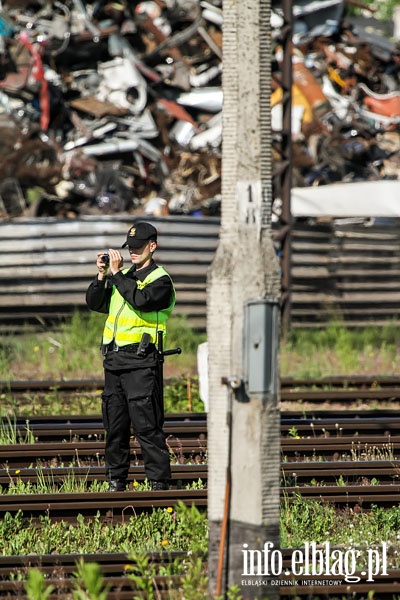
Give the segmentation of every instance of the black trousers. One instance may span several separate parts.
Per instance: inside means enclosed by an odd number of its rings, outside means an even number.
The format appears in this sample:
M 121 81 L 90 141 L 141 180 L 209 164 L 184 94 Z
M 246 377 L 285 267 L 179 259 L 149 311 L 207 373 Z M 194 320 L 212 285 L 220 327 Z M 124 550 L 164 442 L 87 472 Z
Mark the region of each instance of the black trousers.
M 106 432 L 105 461 L 106 475 L 109 480 L 116 479 L 123 480 L 127 479 L 130 464 L 130 446 L 131 426 L 141 447 L 146 477 L 153 480 L 168 480 L 171 476 L 169 454 L 163 431 L 164 416 L 160 386 L 155 367 L 144 367 L 136 369 L 113 371 L 105 369 L 105 385 L 102 397 L 102 409 L 103 421 Z

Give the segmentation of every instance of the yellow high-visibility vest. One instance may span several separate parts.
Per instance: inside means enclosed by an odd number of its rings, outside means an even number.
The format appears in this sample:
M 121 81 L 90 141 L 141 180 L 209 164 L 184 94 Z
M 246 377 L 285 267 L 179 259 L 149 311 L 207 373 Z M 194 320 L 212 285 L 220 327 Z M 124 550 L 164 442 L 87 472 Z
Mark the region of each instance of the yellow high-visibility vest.
M 122 346 L 134 343 L 140 343 L 143 333 L 149 333 L 151 343 L 157 343 L 157 331 L 163 331 L 164 336 L 166 331 L 166 322 L 171 313 L 176 301 L 176 296 L 174 287 L 172 284 L 172 296 L 170 305 L 166 308 L 159 311 L 143 312 L 134 308 L 124 299 L 115 286 L 113 287 L 108 317 L 106 321 L 103 333 L 103 344 L 109 344 L 113 339 L 118 346 Z M 137 285 L 138 289 L 142 289 L 162 276 L 169 275 L 163 267 L 158 266 L 142 281 L 137 280 Z M 125 273 L 130 269 L 126 269 L 122 272 Z

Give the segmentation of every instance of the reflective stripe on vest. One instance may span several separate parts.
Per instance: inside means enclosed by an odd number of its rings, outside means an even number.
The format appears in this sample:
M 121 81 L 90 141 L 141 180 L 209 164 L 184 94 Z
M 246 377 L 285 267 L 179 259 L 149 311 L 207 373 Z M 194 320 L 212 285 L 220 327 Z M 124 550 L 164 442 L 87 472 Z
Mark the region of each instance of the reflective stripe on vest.
M 109 314 L 105 324 L 103 335 L 103 344 L 108 344 L 114 339 L 118 346 L 122 346 L 133 343 L 140 343 L 143 333 L 149 333 L 151 343 L 157 343 L 157 332 L 162 330 L 165 336 L 166 328 L 166 322 L 171 313 L 176 301 L 175 289 L 172 284 L 172 297 L 170 305 L 165 309 L 158 311 L 144 312 L 133 308 L 121 295 L 114 285 L 110 302 Z M 142 289 L 162 276 L 169 275 L 163 267 L 158 266 L 142 281 L 137 281 L 137 285 L 138 289 Z M 122 273 L 126 273 L 130 269 L 125 269 Z

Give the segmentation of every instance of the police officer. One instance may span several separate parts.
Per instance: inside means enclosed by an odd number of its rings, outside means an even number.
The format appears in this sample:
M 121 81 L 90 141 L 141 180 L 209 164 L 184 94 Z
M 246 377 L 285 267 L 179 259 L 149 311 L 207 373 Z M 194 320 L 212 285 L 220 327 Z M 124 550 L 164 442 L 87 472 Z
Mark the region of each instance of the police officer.
M 121 491 L 126 489 L 130 460 L 130 443 L 131 425 L 141 446 L 146 476 L 151 482 L 153 491 L 167 489 L 171 474 L 169 455 L 163 431 L 164 413 L 162 403 L 162 384 L 158 375 L 158 363 L 156 345 L 158 331 L 165 332 L 167 320 L 175 304 L 175 290 L 171 279 L 165 269 L 154 262 L 153 255 L 157 246 L 157 230 L 148 222 L 138 222 L 128 230 L 126 241 L 121 248 L 128 247 L 132 265 L 128 268 L 123 269 L 123 259 L 119 250 L 109 249 L 109 264 L 104 251 L 97 254 L 98 275 L 86 292 L 86 303 L 91 310 L 108 314 L 103 333 L 102 350 L 104 361 L 105 384 L 102 399 L 102 416 L 106 432 L 105 465 L 110 491 Z

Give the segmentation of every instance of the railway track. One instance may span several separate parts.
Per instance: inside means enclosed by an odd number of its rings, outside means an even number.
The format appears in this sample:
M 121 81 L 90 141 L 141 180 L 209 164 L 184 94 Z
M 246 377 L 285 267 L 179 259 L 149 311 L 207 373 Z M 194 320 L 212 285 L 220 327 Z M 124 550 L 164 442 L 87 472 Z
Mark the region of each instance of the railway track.
M 104 522 L 120 522 L 132 515 L 159 507 L 166 508 L 173 506 L 179 501 L 205 508 L 207 504 L 207 489 L 185 489 L 173 488 L 164 492 L 136 491 L 131 485 L 128 491 L 115 493 L 105 492 L 89 492 L 5 494 L 0 494 L 0 517 L 3 518 L 6 513 L 15 514 L 22 510 L 24 516 L 38 523 L 41 516 L 46 515 L 56 522 L 61 520 L 76 523 L 78 514 L 91 519 L 99 515 Z M 290 503 L 300 497 L 330 503 L 339 508 L 349 507 L 361 511 L 369 511 L 373 505 L 384 507 L 397 506 L 399 501 L 400 484 L 381 484 L 379 485 L 326 485 L 286 486 L 281 488 L 281 498 Z
M 67 467 L 31 467 L 18 469 L 0 468 L 0 484 L 4 489 L 8 489 L 17 482 L 30 483 L 35 486 L 42 487 L 46 486 L 56 488 L 63 485 L 67 481 L 71 482 L 71 488 L 74 483 L 79 484 L 81 481 L 81 487 L 89 487 L 92 482 L 106 482 L 104 466 L 95 466 L 91 465 L 78 467 L 76 465 Z M 171 486 L 181 489 L 200 480 L 206 483 L 208 476 L 206 464 L 173 464 L 171 467 Z M 128 480 L 132 488 L 138 483 L 143 483 L 146 478 L 143 466 L 138 466 L 131 465 L 129 471 Z
M 400 435 L 400 417 L 396 410 L 383 410 L 345 411 L 303 411 L 302 413 L 290 411 L 281 411 L 280 427 L 282 438 L 308 439 L 353 437 L 361 435 L 366 436 L 393 436 Z M 67 442 L 93 440 L 102 441 L 105 433 L 100 414 L 86 415 L 76 415 L 34 416 L 27 419 L 23 417 L 0 417 L 0 439 L 2 444 L 8 437 L 24 443 L 29 442 Z M 182 413 L 182 415 L 177 414 L 166 415 L 164 429 L 167 436 L 183 439 L 194 439 L 205 440 L 207 436 L 207 415 L 203 413 Z
M 400 378 L 393 376 L 377 376 L 372 377 L 368 376 L 329 377 L 314 379 L 280 378 L 281 401 L 291 403 L 306 402 L 312 404 L 323 402 L 332 403 L 342 403 L 346 406 L 355 401 L 400 402 Z M 85 393 L 99 395 L 104 385 L 103 381 L 99 379 L 89 379 L 85 380 L 36 380 L 0 381 L 0 392 L 14 398 L 22 397 L 31 394 L 42 398 L 51 393 L 56 392 L 65 396 Z M 171 380 L 165 380 L 166 384 Z
M 320 410 L 317 406 L 307 411 L 281 411 L 282 495 L 289 499 L 298 494 L 311 498 L 332 502 L 339 506 L 345 503 L 367 509 L 374 503 L 385 505 L 398 504 L 400 462 L 395 455 L 400 450 L 400 420 L 397 411 L 389 410 L 358 411 L 354 409 L 336 411 Z M 18 417 L 12 425 L 21 439 L 26 439 L 28 433 L 35 439 L 35 443 L 0 445 L 0 485 L 5 488 L 17 480 L 36 483 L 39 474 L 56 485 L 61 483 L 73 472 L 73 478 L 87 482 L 104 481 L 103 467 L 104 433 L 99 415 L 64 415 L 55 417 L 33 417 L 28 421 Z M 173 488 L 169 493 L 179 494 L 186 485 L 198 480 L 207 481 L 207 415 L 203 413 L 196 414 L 183 413 L 166 416 L 166 430 L 170 452 L 175 457 L 172 480 Z M 359 397 L 389 398 L 400 391 L 400 379 L 391 377 L 379 378 L 356 377 L 352 378 L 328 378 L 312 381 L 290 379 L 281 381 L 283 394 L 311 394 L 326 399 L 327 394 L 354 399 L 353 393 Z M 85 493 L 85 498 L 71 498 L 71 509 L 67 498 L 52 500 L 49 493 L 36 502 L 21 495 L 14 500 L 2 503 L 0 513 L 23 506 L 34 517 L 50 503 L 55 518 L 64 518 L 60 505 L 64 503 L 66 516 L 78 509 L 89 515 L 95 492 Z M 139 510 L 145 510 L 153 500 L 132 489 L 132 482 L 144 480 L 140 446 L 132 439 L 131 446 L 133 460 L 130 473 L 131 491 L 124 493 L 122 501 L 126 506 L 133 495 Z M 44 391 L 55 386 L 67 393 L 83 388 L 97 390 L 100 381 L 37 382 L 28 382 L 32 389 Z M 13 382 L 9 389 L 27 392 L 27 382 Z M 115 496 L 106 495 L 103 505 L 114 504 Z M 121 515 L 121 505 L 116 505 L 116 516 Z M 206 492 L 202 490 L 201 502 L 206 502 Z M 328 385 L 334 390 L 325 390 Z
M 378 374 L 373 376 L 356 375 L 346 376 L 331 376 L 319 378 L 308 378 L 280 377 L 280 389 L 285 390 L 326 388 L 343 389 L 356 389 L 395 388 L 400 386 L 400 376 L 382 375 Z M 103 379 L 94 379 L 64 380 L 48 379 L 46 380 L 14 380 L 12 381 L 0 380 L 0 391 L 5 392 L 26 392 L 30 391 L 45 392 L 56 389 L 60 391 L 92 391 L 101 390 L 104 385 Z M 170 379 L 165 379 L 166 383 L 170 382 Z
M 330 376 L 319 378 L 307 378 L 281 377 L 280 382 L 280 387 L 283 390 L 330 388 L 335 389 L 357 389 L 362 390 L 390 388 L 396 388 L 400 386 L 400 377 L 393 375 L 382 375 L 378 374 L 373 376 L 366 375 L 334 376 Z
M 309 417 L 288 413 L 282 413 L 281 433 L 282 471 L 282 495 L 290 499 L 295 494 L 333 502 L 339 506 L 345 503 L 367 509 L 374 503 L 390 505 L 397 502 L 400 464 L 396 454 L 400 448 L 400 435 L 391 435 L 398 431 L 399 420 L 392 411 L 375 411 L 372 417 L 369 412 L 361 416 L 355 413 L 351 418 L 340 416 L 333 418 L 324 410 Z M 72 476 L 75 481 L 84 481 L 87 486 L 93 481 L 104 482 L 104 441 L 99 438 L 103 428 L 97 415 L 81 417 L 69 416 L 50 418 L 36 418 L 29 426 L 37 439 L 52 437 L 52 442 L 43 442 L 0 445 L 0 484 L 4 489 L 17 481 L 37 483 L 39 478 L 56 487 Z M 189 415 L 184 413 L 180 415 L 168 415 L 167 426 L 171 432 L 167 443 L 176 460 L 172 468 L 172 484 L 177 491 L 200 479 L 205 485 L 207 481 L 207 436 L 206 414 Z M 131 446 L 133 462 L 129 477 L 130 482 L 144 480 L 140 446 L 132 439 Z M 16 426 L 23 430 L 27 425 L 17 420 Z M 359 435 L 365 431 L 374 432 L 369 435 Z M 80 442 L 81 436 L 91 438 Z M 37 514 L 34 506 L 31 514 Z M 67 437 L 75 441 L 64 441 Z M 49 503 L 49 497 L 42 500 Z
M 400 484 L 392 484 L 388 485 L 357 485 L 353 486 L 349 485 L 341 486 L 336 485 L 332 486 L 288 486 L 281 489 L 281 496 L 286 497 L 289 502 L 297 495 L 303 498 L 328 502 L 339 508 L 348 507 L 359 510 L 369 510 L 374 505 L 385 507 L 397 506 L 399 502 Z
M 0 597 L 7 596 L 23 600 L 27 599 L 24 587 L 28 570 L 32 568 L 39 568 L 46 578 L 46 584 L 54 586 L 54 590 L 48 599 L 56 598 L 60 600 L 71 600 L 73 589 L 73 575 L 77 570 L 77 565 L 81 560 L 87 563 L 94 562 L 100 566 L 105 585 L 111 587 L 106 600 L 132 600 L 133 595 L 145 598 L 129 576 L 130 572 L 135 572 L 136 562 L 124 553 L 105 553 L 103 554 L 76 554 L 54 555 L 0 556 Z M 149 558 L 157 573 L 178 561 L 183 563 L 187 558 L 187 552 L 169 552 L 157 553 L 147 553 Z M 172 585 L 178 587 L 184 575 L 173 575 L 165 576 L 159 574 L 154 577 L 154 583 L 160 598 L 170 598 L 165 591 Z
M 317 485 L 322 486 L 329 484 L 344 485 L 370 485 L 400 483 L 400 459 L 387 461 L 383 460 L 369 461 L 325 461 L 289 463 L 281 463 L 282 479 L 282 487 L 289 486 Z M 66 481 L 80 482 L 89 488 L 91 483 L 105 481 L 104 466 L 91 466 L 49 467 L 12 469 L 6 468 L 0 469 L 0 484 L 3 489 L 8 489 L 17 482 L 30 483 L 38 488 L 42 482 L 52 487 L 63 486 Z M 171 467 L 172 474 L 171 485 L 178 488 L 190 485 L 200 480 L 206 484 L 208 477 L 207 464 L 185 465 L 173 465 Z M 129 475 L 129 482 L 133 485 L 145 482 L 145 475 L 142 465 L 130 466 Z
M 281 496 L 290 502 L 297 495 L 366 511 L 374 504 L 382 506 L 398 505 L 400 462 L 395 456 L 400 446 L 400 421 L 397 411 L 385 409 L 360 411 L 353 408 L 332 411 L 320 409 L 320 402 L 334 402 L 353 407 L 356 398 L 366 404 L 400 397 L 400 380 L 385 378 L 378 383 L 376 378 L 359 378 L 351 382 L 331 379 L 313 383 L 307 389 L 306 381 L 292 380 L 282 383 L 282 397 L 296 406 L 301 398 L 306 398 L 313 408 L 281 412 L 282 482 Z M 161 494 L 157 492 L 135 491 L 132 480 L 141 482 L 144 478 L 140 449 L 132 440 L 132 450 L 135 461 L 130 470 L 130 491 L 117 493 L 95 492 L 43 494 L 0 495 L 0 518 L 7 512 L 15 513 L 20 509 L 36 523 L 41 515 L 46 514 L 53 519 L 74 522 L 78 512 L 91 519 L 99 513 L 103 522 L 120 522 L 139 512 L 172 506 L 179 500 L 203 508 L 207 506 L 207 491 L 181 489 L 197 479 L 207 482 L 207 431 L 206 414 L 183 415 L 167 415 L 166 426 L 171 451 L 184 463 L 173 465 L 172 489 Z M 33 481 L 38 470 L 33 466 L 39 458 L 41 474 L 60 484 L 71 471 L 68 462 L 74 463 L 74 477 L 88 482 L 103 480 L 103 430 L 99 415 L 65 415 L 57 418 L 32 417 L 27 424 L 25 419 L 16 419 L 15 426 L 23 439 L 29 429 L 37 443 L 0 446 L 0 485 L 6 487 L 12 479 L 19 478 L 22 482 Z M 286 574 L 281 575 L 280 599 L 327 597 L 340 599 L 346 596 L 366 600 L 373 589 L 376 598 L 385 600 L 400 592 L 400 570 L 389 570 L 387 576 L 375 578 L 373 585 L 369 582 L 348 583 L 338 576 L 329 577 L 329 583 L 324 583 L 325 576 L 302 577 L 297 586 L 285 585 Z M 93 560 L 101 563 L 106 582 L 111 584 L 108 600 L 132 598 L 132 584 L 126 574 L 127 556 L 121 557 L 123 564 L 119 566 L 117 557 L 94 555 Z M 71 570 L 75 570 L 74 555 L 68 568 L 59 562 L 55 567 L 44 556 L 40 569 L 45 571 L 57 591 L 48 598 L 69 599 L 72 595 L 68 583 Z M 0 596 L 24 598 L 23 581 L 14 581 L 6 574 L 35 565 L 21 562 L 18 568 L 2 561 L 0 556 Z M 169 598 L 165 580 L 156 577 L 160 599 Z M 62 393 L 78 393 L 69 381 Z M 96 394 L 99 382 L 90 382 Z M 65 581 L 58 575 L 65 569 Z M 341 478 L 345 485 L 334 485 Z M 173 581 L 179 586 L 179 575 Z M 374 477 L 378 484 L 370 485 Z
M 291 412 L 281 412 L 281 435 L 286 436 L 297 435 L 300 437 L 337 437 L 361 435 L 393 435 L 400 434 L 400 419 L 398 411 L 388 410 L 340 411 L 308 411 L 302 414 Z
M 382 435 L 368 436 L 350 435 L 341 437 L 281 438 L 281 447 L 282 461 L 288 463 L 314 462 L 323 460 L 328 461 L 387 460 L 394 461 L 396 454 L 400 449 L 400 435 Z M 59 442 L 48 442 L 28 444 L 12 444 L 0 445 L 0 466 L 9 469 L 19 469 L 37 465 L 44 467 L 54 467 L 75 464 L 79 466 L 99 466 L 103 463 L 104 455 L 104 441 L 96 441 Z M 180 464 L 190 462 L 198 464 L 206 461 L 207 453 L 207 440 L 196 437 L 185 439 L 170 436 L 166 439 L 169 450 L 175 461 Z M 141 459 L 141 447 L 135 440 L 131 440 L 132 464 L 139 464 Z
M 104 461 L 104 441 L 88 441 L 86 442 L 44 443 L 0 445 L 0 464 L 3 468 L 14 469 L 26 468 L 32 465 L 39 465 L 43 467 L 54 467 L 74 464 L 78 466 L 100 466 Z M 207 445 L 206 441 L 195 439 L 184 440 L 167 438 L 167 445 L 174 462 L 182 463 L 191 462 L 196 464 L 206 461 Z M 135 465 L 140 463 L 142 456 L 140 445 L 135 441 L 131 439 L 131 460 Z
M 16 437 L 23 441 L 29 439 L 33 439 L 38 442 L 60 442 L 94 440 L 102 441 L 104 437 L 104 428 L 100 415 L 87 415 L 79 416 L 69 415 L 63 418 L 41 417 L 36 417 L 28 420 L 20 418 L 16 419 L 5 419 L 1 421 L 5 427 L 9 426 L 10 430 L 15 430 Z M 205 415 L 197 415 L 166 415 L 164 430 L 166 435 L 183 439 L 205 439 L 207 434 L 207 424 Z
M 95 562 L 99 564 L 105 584 L 110 586 L 108 600 L 131 600 L 133 593 L 140 598 L 140 592 L 128 575 L 130 571 L 134 571 L 136 562 L 125 553 L 97 554 L 36 555 L 0 557 L 0 596 L 17 597 L 21 600 L 25 600 L 24 586 L 28 569 L 35 567 L 45 574 L 47 584 L 55 586 L 54 593 L 49 596 L 50 600 L 54 598 L 61 600 L 70 600 L 73 589 L 73 580 L 72 576 L 81 560 L 87 562 Z M 280 581 L 280 600 L 291 599 L 295 597 L 320 598 L 327 597 L 341 599 L 345 597 L 362 600 L 373 597 L 383 600 L 393 600 L 395 594 L 400 592 L 400 569 L 388 569 L 386 575 L 376 575 L 373 582 L 367 582 L 365 572 L 355 571 L 353 575 L 360 580 L 356 583 L 346 582 L 344 576 L 336 575 L 321 575 L 293 577 L 285 573 L 291 566 L 293 552 L 297 549 L 286 549 L 281 549 L 283 573 L 271 581 Z M 169 553 L 149 553 L 149 558 L 157 573 L 172 563 L 184 563 L 187 559 L 187 554 L 183 552 L 171 552 Z M 168 587 L 180 585 L 183 575 L 164 576 L 156 575 L 153 580 L 157 588 L 157 598 L 169 598 Z M 200 556 L 206 569 L 207 556 Z M 267 579 L 255 576 L 250 580 Z
M 324 486 L 330 484 L 334 484 L 342 486 L 347 485 L 375 485 L 400 483 L 400 460 L 375 460 L 353 461 L 324 461 L 306 462 L 286 463 L 281 463 L 282 479 L 282 486 L 309 486 L 313 485 Z
M 336 411 L 333 418 L 327 411 L 321 412 L 313 411 L 301 414 L 285 411 L 281 412 L 281 433 L 282 437 L 320 438 L 354 436 L 362 434 L 371 436 L 376 435 L 400 435 L 400 418 L 397 411 L 385 410 L 351 412 L 347 411 Z M 28 439 L 33 439 L 37 442 L 53 442 L 84 441 L 93 440 L 102 441 L 104 436 L 104 429 L 100 415 L 66 415 L 53 417 L 33 417 L 28 419 L 20 417 L 0 419 L 0 426 L 15 431 L 16 438 L 25 443 Z M 179 415 L 166 415 L 164 430 L 167 436 L 176 437 L 180 439 L 197 439 L 204 440 L 207 436 L 207 415 L 203 413 L 183 413 Z
M 99 515 L 103 521 L 109 523 L 124 522 L 132 515 L 153 510 L 153 508 L 166 508 L 174 506 L 179 501 L 187 505 L 193 504 L 197 507 L 207 507 L 207 490 L 170 489 L 162 492 L 144 491 L 108 492 L 58 493 L 0 495 L 0 514 L 2 518 L 6 513 L 15 514 L 21 510 L 24 516 L 30 518 L 32 522 L 39 523 L 41 516 L 47 515 L 54 521 L 65 521 L 76 523 L 78 514 L 91 519 Z

